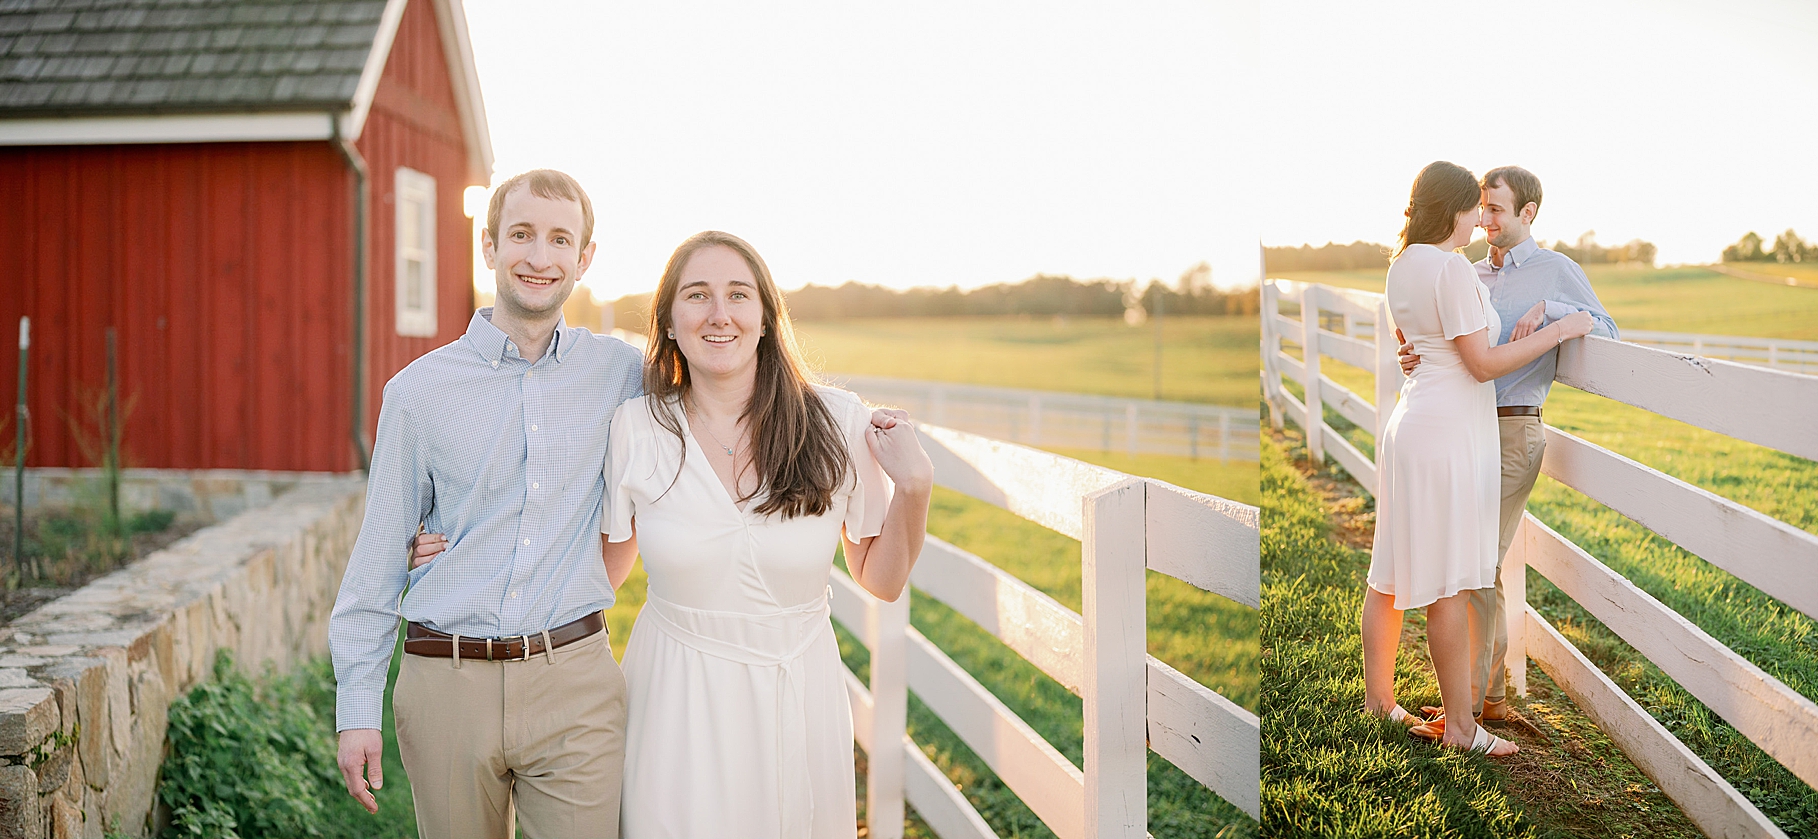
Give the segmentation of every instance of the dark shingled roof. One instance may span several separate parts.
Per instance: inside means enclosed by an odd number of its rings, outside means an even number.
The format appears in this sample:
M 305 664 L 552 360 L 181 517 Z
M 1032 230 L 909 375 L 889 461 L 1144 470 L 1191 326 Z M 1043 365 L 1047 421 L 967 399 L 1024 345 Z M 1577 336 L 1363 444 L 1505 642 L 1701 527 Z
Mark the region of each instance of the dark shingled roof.
M 0 117 L 121 114 L 333 110 L 349 108 L 378 31 L 385 0 L 0 0 Z

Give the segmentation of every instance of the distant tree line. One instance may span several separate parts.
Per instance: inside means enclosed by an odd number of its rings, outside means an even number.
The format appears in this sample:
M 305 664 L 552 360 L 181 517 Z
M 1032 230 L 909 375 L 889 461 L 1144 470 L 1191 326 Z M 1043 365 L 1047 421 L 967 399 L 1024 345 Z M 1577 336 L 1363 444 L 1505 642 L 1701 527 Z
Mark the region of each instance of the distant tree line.
M 1264 248 L 1265 270 L 1270 273 L 1294 271 L 1386 270 L 1394 250 L 1392 246 L 1356 240 L 1349 244 L 1328 243 L 1319 247 L 1308 245 Z M 1651 243 L 1637 239 L 1622 245 L 1607 247 L 1596 244 L 1594 231 L 1586 231 L 1574 244 L 1556 240 L 1549 248 L 1582 263 L 1626 263 L 1653 266 L 1658 249 Z M 1484 258 L 1488 252 L 1487 240 L 1475 239 L 1462 252 L 1473 261 Z
M 1771 247 L 1764 249 L 1762 237 L 1752 231 L 1747 233 L 1736 243 L 1725 248 L 1722 253 L 1722 262 L 1769 262 L 1790 263 L 1818 261 L 1818 243 L 1807 243 L 1791 228 L 1777 236 Z
M 1166 315 L 1249 315 L 1259 311 L 1259 293 L 1256 287 L 1225 292 L 1212 286 L 1210 266 L 1203 262 L 1185 271 L 1172 286 L 1155 279 L 1143 285 L 1134 280 L 1080 280 L 1058 275 L 1038 275 L 1017 283 L 996 284 L 965 291 L 955 287 L 897 289 L 851 282 L 838 286 L 809 285 L 784 295 L 792 317 L 801 320 L 880 317 L 933 317 L 1018 315 L 1043 316 L 1123 316 L 1128 308 L 1153 313 L 1158 303 Z M 621 328 L 641 330 L 649 317 L 650 293 L 643 293 L 610 301 L 614 323 Z

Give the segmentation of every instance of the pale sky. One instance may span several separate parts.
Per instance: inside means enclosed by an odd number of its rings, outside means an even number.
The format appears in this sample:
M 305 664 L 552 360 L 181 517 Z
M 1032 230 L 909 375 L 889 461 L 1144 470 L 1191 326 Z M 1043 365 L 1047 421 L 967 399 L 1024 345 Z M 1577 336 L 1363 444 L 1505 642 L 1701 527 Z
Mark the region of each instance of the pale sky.
M 575 174 L 596 202 L 599 254 L 585 281 L 602 297 L 651 290 L 671 250 L 704 228 L 727 230 L 753 243 L 784 288 L 857 281 L 890 286 L 974 286 L 1019 281 L 1039 272 L 1174 282 L 1192 264 L 1209 260 L 1219 285 L 1254 284 L 1259 272 L 1254 202 L 1244 196 L 1254 168 L 1240 165 L 1252 147 L 1257 27 L 1257 0 L 1159 0 L 1137 4 L 1058 2 L 724 2 L 624 3 L 466 0 L 467 13 L 497 160 L 495 180 L 529 168 L 553 167 Z
M 1479 173 L 1503 164 L 1522 165 L 1541 178 L 1545 196 L 1534 230 L 1547 243 L 1593 230 L 1604 245 L 1643 238 L 1659 246 L 1659 264 L 1714 262 L 1724 247 L 1752 229 L 1768 240 L 1791 226 L 1809 241 L 1818 236 L 1818 2 L 1792 0 L 1469 3 L 1441 2 L 1362 3 L 1265 1 L 1261 12 L 1262 130 L 1268 154 L 1259 227 L 1267 245 L 1395 240 L 1414 177 L 1425 164 L 1444 158 Z

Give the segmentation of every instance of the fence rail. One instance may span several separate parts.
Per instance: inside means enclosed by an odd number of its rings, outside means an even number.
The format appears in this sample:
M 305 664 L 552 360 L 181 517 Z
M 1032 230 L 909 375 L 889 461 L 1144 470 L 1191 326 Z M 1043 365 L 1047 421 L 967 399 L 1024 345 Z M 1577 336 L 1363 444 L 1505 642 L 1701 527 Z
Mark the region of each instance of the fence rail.
M 1769 819 L 1620 689 L 1526 604 L 1526 568 L 1532 567 L 1801 780 L 1818 787 L 1818 705 L 1746 660 L 1528 513 L 1503 565 L 1509 636 L 1510 687 L 1526 695 L 1526 660 L 1531 656 L 1696 824 L 1711 836 L 1785 836 Z M 1305 429 L 1309 453 L 1318 462 L 1328 455 L 1373 493 L 1376 465 L 1325 421 L 1326 408 L 1379 436 L 1402 383 L 1387 305 L 1381 294 L 1269 279 L 1262 293 L 1264 392 L 1275 428 L 1290 418 Z M 1818 537 L 1549 426 L 1542 472 L 1809 616 L 1818 617 Z M 1818 399 L 1818 378 L 1589 336 L 1561 347 L 1556 378 L 1566 385 L 1732 437 L 1808 459 L 1818 459 L 1818 428 L 1808 418 Z M 1369 404 L 1320 373 L 1321 355 L 1373 372 L 1376 398 Z M 1297 400 L 1283 385 L 1285 375 L 1299 382 L 1304 397 Z M 1283 303 L 1299 306 L 1296 319 L 1282 315 Z M 1284 351 L 1285 344 L 1298 348 L 1299 359 Z
M 1695 333 L 1681 333 L 1635 330 L 1624 330 L 1621 337 L 1626 341 L 1678 353 L 1714 358 L 1810 375 L 1818 375 L 1818 342 Z
M 894 404 L 931 423 L 1027 445 L 1191 457 L 1254 461 L 1259 457 L 1258 420 L 1253 411 L 1210 405 L 830 373 L 827 378 L 875 403 Z
M 930 535 L 910 579 L 920 596 L 933 597 L 969 618 L 1084 701 L 1084 765 L 1077 767 L 908 622 L 909 594 L 889 603 L 870 596 L 844 573 L 834 573 L 833 615 L 871 650 L 870 685 L 847 673 L 857 740 L 868 756 L 867 803 L 869 836 L 900 839 L 905 799 L 942 839 L 995 836 L 984 820 L 905 733 L 906 691 L 913 690 L 1059 838 L 1146 836 L 1146 753 L 1151 750 L 1254 818 L 1260 815 L 1260 729 L 1257 717 L 1146 653 L 1145 572 L 1153 569 L 1254 608 L 1260 604 L 1258 508 L 965 432 L 924 424 L 917 430 L 934 463 L 936 482 L 1009 511 L 1082 542 L 1082 612 L 1076 613 L 1035 588 L 958 547 Z

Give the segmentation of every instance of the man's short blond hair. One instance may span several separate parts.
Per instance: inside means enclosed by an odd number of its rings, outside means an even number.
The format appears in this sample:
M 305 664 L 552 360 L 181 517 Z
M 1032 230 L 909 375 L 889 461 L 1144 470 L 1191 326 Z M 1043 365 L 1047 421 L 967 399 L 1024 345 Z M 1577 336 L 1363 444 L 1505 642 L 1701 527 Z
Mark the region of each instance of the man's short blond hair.
M 594 211 L 588 195 L 573 177 L 561 171 L 549 169 L 536 169 L 513 176 L 501 184 L 492 194 L 487 215 L 487 229 L 493 242 L 499 242 L 501 218 L 504 201 L 509 194 L 520 187 L 526 187 L 532 195 L 551 200 L 563 199 L 577 201 L 582 210 L 582 228 L 579 234 L 579 247 L 584 249 L 590 241 L 594 225 Z

